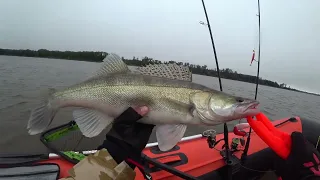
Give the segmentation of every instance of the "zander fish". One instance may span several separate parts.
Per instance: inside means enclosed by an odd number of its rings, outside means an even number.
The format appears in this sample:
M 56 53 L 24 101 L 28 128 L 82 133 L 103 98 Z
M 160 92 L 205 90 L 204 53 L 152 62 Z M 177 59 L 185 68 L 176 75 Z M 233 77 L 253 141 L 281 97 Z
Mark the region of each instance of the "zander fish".
M 233 96 L 196 83 L 192 83 L 192 74 L 187 66 L 179 66 L 175 64 L 165 64 L 149 65 L 145 67 L 138 67 L 135 72 L 129 70 L 128 66 L 124 63 L 118 55 L 114 54 L 110 54 L 104 60 L 101 67 L 94 76 L 81 83 L 71 86 L 59 91 L 55 91 L 36 108 L 31 113 L 27 126 L 30 135 L 34 135 L 43 132 L 51 123 L 56 113 L 60 108 L 73 106 L 78 108 L 73 111 L 73 117 L 83 135 L 87 137 L 93 137 L 99 135 L 105 128 L 112 126 L 113 119 L 121 114 L 126 108 L 146 105 L 150 110 L 146 116 L 139 120 L 140 123 L 152 124 L 156 125 L 156 136 L 160 150 L 164 151 L 172 149 L 184 135 L 187 125 L 215 125 L 238 119 L 244 118 L 248 116 L 253 116 L 259 113 L 257 107 L 259 102 L 255 100 Z

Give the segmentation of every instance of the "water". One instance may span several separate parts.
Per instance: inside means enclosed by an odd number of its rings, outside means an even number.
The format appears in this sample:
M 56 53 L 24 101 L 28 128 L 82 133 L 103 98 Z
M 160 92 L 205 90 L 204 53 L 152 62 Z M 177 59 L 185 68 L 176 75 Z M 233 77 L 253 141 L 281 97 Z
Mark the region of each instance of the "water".
M 39 153 L 48 151 L 45 147 L 39 140 L 39 136 L 29 136 L 26 130 L 26 126 L 29 116 L 30 111 L 39 99 L 39 95 L 49 88 L 62 88 L 82 81 L 92 75 L 99 67 L 98 63 L 51 59 L 20 57 L 0 56 L 0 150 L 0 154 L 15 153 Z M 318 108 L 320 105 L 320 97 L 312 95 L 264 86 L 259 86 L 258 97 L 263 111 L 269 118 L 274 119 L 285 118 L 291 116 L 297 116 L 317 120 L 319 115 Z M 255 85 L 243 82 L 222 79 L 223 90 L 228 93 L 253 98 L 255 91 Z M 193 81 L 219 90 L 218 79 L 216 78 L 198 75 L 193 75 Z M 51 127 L 53 127 L 70 121 L 72 117 L 70 111 L 64 110 L 57 114 Z M 192 135 L 200 133 L 209 127 L 194 127 L 188 127 L 186 135 Z M 93 149 L 102 142 L 103 137 L 100 142 L 89 143 L 85 144 L 84 149 Z M 211 127 L 221 132 L 222 129 L 220 125 L 215 127 Z M 150 137 L 150 142 L 155 142 L 154 134 Z

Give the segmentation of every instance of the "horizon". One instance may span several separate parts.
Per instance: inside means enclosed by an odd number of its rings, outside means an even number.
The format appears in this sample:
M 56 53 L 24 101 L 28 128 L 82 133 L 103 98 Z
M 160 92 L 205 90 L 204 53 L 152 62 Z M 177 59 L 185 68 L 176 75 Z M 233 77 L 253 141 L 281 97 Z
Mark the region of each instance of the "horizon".
M 114 52 L 126 58 L 147 56 L 157 60 L 164 61 L 173 60 L 179 62 L 188 62 L 193 64 L 206 65 L 211 69 L 215 69 L 215 63 L 208 28 L 200 24 L 199 21 L 206 21 L 202 6 L 201 1 L 164 0 L 160 2 L 142 0 L 107 2 L 100 0 L 95 0 L 88 2 L 70 1 L 66 2 L 61 0 L 52 2 L 13 0 L 0 2 L 0 21 L 3 25 L 0 29 L 0 47 L 12 49 L 56 49 L 74 51 L 80 50 Z M 311 77 L 320 76 L 319 67 L 315 66 L 317 62 L 320 37 L 320 26 L 317 22 L 319 2 L 315 0 L 304 2 L 296 0 L 289 3 L 272 0 L 261 2 L 261 53 L 260 76 L 264 79 L 284 83 L 293 88 L 304 91 L 320 94 L 320 81 L 310 81 Z M 257 66 L 256 62 L 249 66 L 253 49 L 256 49 L 256 60 L 258 52 L 257 48 L 258 32 L 257 1 L 241 1 L 224 2 L 216 1 L 205 1 L 215 43 L 220 69 L 229 68 L 240 73 L 256 76 Z
M 262 78 L 264 77 L 258 76 L 264 80 L 272 81 L 278 83 L 279 85 L 283 83 L 287 86 L 286 87 L 292 88 L 299 91 L 305 91 L 303 92 L 318 94 L 318 93 L 306 91 L 304 90 L 295 88 L 289 85 L 284 82 L 278 82 L 277 80 L 273 80 Z M 140 61 L 145 57 L 147 57 L 147 56 L 136 57 L 134 56 L 131 58 L 126 58 L 118 54 L 121 58 L 123 58 L 127 60 L 133 60 L 133 58 L 135 58 Z M 0 50 L 2 49 L 7 50 L 11 50 L 26 51 L 24 50 L 36 51 L 43 50 L 41 49 L 36 49 L 38 50 L 32 49 L 12 49 L 0 48 Z M 100 51 L 89 51 L 83 50 L 85 51 L 68 51 L 71 52 L 98 52 L 110 54 L 111 53 Z M 42 49 L 44 50 L 51 51 L 68 52 L 67 50 L 56 49 L 54 50 Z M 44 57 L 30 57 L 33 58 L 41 58 L 50 59 L 54 59 L 56 58 Z M 213 70 L 217 71 L 217 70 L 216 66 L 215 68 L 207 68 L 207 70 Z M 233 69 L 227 67 L 227 68 L 220 68 L 220 71 L 224 69 L 229 69 L 235 72 Z M 162 63 L 167 62 L 170 60 L 158 60 L 159 61 Z M 188 63 L 194 65 L 198 65 L 202 66 L 204 65 L 189 63 L 191 62 L 185 62 L 183 63 Z M 250 75 L 240 72 L 237 71 L 237 74 L 239 74 Z M 67 60 L 80 61 L 81 63 L 81 60 L 73 59 L 69 59 Z M 169 61 L 174 61 L 174 62 L 179 63 L 179 61 L 172 60 Z M 16 56 L 18 57 L 29 57 L 27 56 Z M 198 74 L 199 75 L 209 76 L 210 75 Z M 236 80 L 235 81 L 245 82 L 246 81 Z M 149 57 L 147 58 L 151 58 L 153 60 L 157 60 L 151 57 Z M 7 55 L 10 56 L 14 56 L 16 55 Z M 220 78 L 223 79 L 228 79 L 226 78 Z M 260 84 L 258 85 L 262 85 L 264 84 Z M 64 59 L 63 59 L 61 60 L 66 60 Z M 213 76 L 211 77 L 216 77 L 214 76 Z M 246 83 L 251 83 L 249 82 L 248 82 Z M 266 85 L 265 85 L 263 86 L 268 86 Z M 271 86 L 269 87 L 274 87 L 272 86 Z M 5 54 L 4 56 L 6 56 Z M 94 62 L 93 60 L 92 62 Z M 251 76 L 253 76 L 252 74 Z M 255 75 L 254 77 L 256 77 Z M 274 88 L 276 88 L 275 86 Z

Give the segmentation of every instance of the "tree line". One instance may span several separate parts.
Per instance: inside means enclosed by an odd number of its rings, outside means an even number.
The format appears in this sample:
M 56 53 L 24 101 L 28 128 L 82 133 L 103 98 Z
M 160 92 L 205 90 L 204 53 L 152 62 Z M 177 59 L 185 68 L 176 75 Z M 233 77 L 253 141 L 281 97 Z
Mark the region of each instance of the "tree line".
M 155 60 L 146 56 L 141 59 L 134 57 L 132 59 L 128 59 L 122 58 L 122 59 L 127 65 L 136 66 L 144 66 L 150 64 L 166 64 L 175 63 L 179 65 L 184 65 L 189 67 L 190 71 L 194 74 L 205 75 L 207 76 L 218 77 L 218 74 L 216 69 L 210 69 L 205 65 L 202 66 L 193 64 L 173 61 L 164 61 L 164 62 L 157 60 Z M 233 71 L 232 69 L 228 68 L 223 68 L 225 69 L 220 69 L 220 77 L 226 79 L 241 81 L 251 83 L 256 83 L 257 78 L 255 76 L 238 73 L 237 71 Z M 277 82 L 264 79 L 263 80 L 260 76 L 259 79 L 259 84 L 277 88 L 288 89 L 288 90 L 299 91 L 299 90 L 290 87 L 283 83 L 282 84 L 278 84 Z
M 36 51 L 27 49 L 28 50 L 24 50 L 2 49 L 0 47 L 0 55 L 17 56 L 29 57 L 52 58 L 60 59 L 75 60 L 95 62 L 102 62 L 104 58 L 109 54 L 105 52 L 83 51 L 76 51 L 78 52 L 70 51 L 51 51 L 44 49 L 40 49 Z M 188 66 L 193 74 L 205 75 L 207 76 L 218 77 L 217 69 L 210 69 L 205 65 L 202 66 L 193 64 L 173 61 L 164 61 L 156 60 L 152 58 L 146 56 L 141 59 L 134 57 L 131 59 L 125 59 L 123 56 L 122 59 L 127 65 L 134 66 L 144 66 L 150 64 L 159 64 L 163 63 L 166 64 L 175 63 L 179 65 L 183 65 Z M 229 68 L 225 68 L 220 70 L 220 74 L 221 78 L 229 79 L 251 83 L 256 83 L 256 76 L 248 75 L 240 73 Z M 258 81 L 259 84 L 272 87 L 285 89 L 295 91 L 307 93 L 308 92 L 301 91 L 290 87 L 283 83 L 280 84 L 274 81 L 267 80 L 260 77 Z M 313 94 L 312 92 L 308 94 Z
M 97 62 L 101 62 L 105 58 L 106 54 L 105 52 L 82 51 L 75 52 L 71 51 L 50 51 L 46 49 L 40 49 L 36 51 L 27 49 L 25 50 L 2 49 L 1 49 L 0 47 L 0 55 L 17 56 L 29 57 L 50 58 L 60 59 L 75 60 L 86 61 Z

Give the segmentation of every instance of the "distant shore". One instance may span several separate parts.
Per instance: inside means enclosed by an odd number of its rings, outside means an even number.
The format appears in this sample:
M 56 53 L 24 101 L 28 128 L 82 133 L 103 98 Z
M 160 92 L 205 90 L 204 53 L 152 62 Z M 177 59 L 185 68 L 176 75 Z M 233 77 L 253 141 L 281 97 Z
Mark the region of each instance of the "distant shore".
M 27 50 L 18 49 L 20 50 L 8 49 L 0 49 L 0 55 L 14 56 L 31 57 L 49 58 L 60 59 L 73 60 L 95 62 L 102 62 L 105 57 L 109 54 L 105 52 L 83 51 L 52 51 L 44 49 L 34 50 L 25 49 Z M 122 59 L 127 65 L 134 66 L 142 66 L 150 64 L 158 64 L 165 63 L 163 64 L 175 63 L 179 65 L 184 65 L 189 67 L 193 74 L 205 75 L 206 76 L 218 77 L 216 69 L 208 69 L 206 65 L 203 66 L 187 63 L 171 61 L 163 61 L 155 60 L 152 58 L 146 57 L 139 59 L 134 57 L 131 59 L 126 59 L 122 57 Z M 256 83 L 256 76 L 248 75 L 239 73 L 228 68 L 220 69 L 220 74 L 221 78 L 234 80 L 251 83 Z M 259 84 L 272 87 L 305 93 L 308 94 L 320 96 L 320 94 L 312 93 L 292 88 L 283 83 L 280 84 L 274 81 L 267 80 L 260 77 L 259 80 Z

